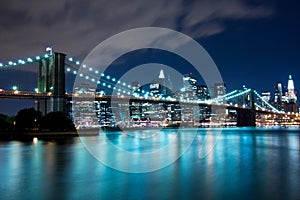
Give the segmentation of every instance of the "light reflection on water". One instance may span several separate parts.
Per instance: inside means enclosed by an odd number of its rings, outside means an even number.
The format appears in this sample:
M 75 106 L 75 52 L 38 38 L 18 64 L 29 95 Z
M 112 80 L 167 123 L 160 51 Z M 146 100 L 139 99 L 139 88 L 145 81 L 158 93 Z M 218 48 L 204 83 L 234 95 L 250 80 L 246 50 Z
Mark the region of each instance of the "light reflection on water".
M 60 140 L 41 141 L 36 144 L 30 142 L 8 141 L 0 141 L 0 188 L 1 194 L 0 199 L 97 199 L 155 199 L 197 199 L 300 199 L 300 131 L 279 130 L 267 131 L 256 129 L 225 129 L 214 147 L 213 151 L 203 158 L 198 157 L 202 148 L 207 148 L 217 139 L 217 135 L 211 130 L 199 131 L 194 141 L 188 150 L 174 163 L 160 170 L 149 173 L 135 174 L 121 172 L 107 167 L 99 162 L 86 151 L 79 138 L 72 138 Z M 175 134 L 174 130 L 162 130 L 159 134 L 149 137 L 145 136 L 154 133 L 148 130 L 142 138 L 135 132 L 129 132 L 130 136 L 123 133 L 115 133 L 108 136 L 112 143 L 131 152 L 148 152 L 152 149 L 170 144 Z M 114 162 L 129 162 L 126 158 L 111 154 L 98 145 L 99 150 L 105 151 L 106 157 Z M 102 144 L 98 137 L 88 137 L 84 139 L 95 141 L 96 144 Z M 189 137 L 188 132 L 179 135 L 179 141 L 184 142 L 185 137 Z M 182 145 L 178 141 L 174 147 L 174 151 L 181 151 Z M 161 155 L 152 161 L 159 162 L 169 155 Z

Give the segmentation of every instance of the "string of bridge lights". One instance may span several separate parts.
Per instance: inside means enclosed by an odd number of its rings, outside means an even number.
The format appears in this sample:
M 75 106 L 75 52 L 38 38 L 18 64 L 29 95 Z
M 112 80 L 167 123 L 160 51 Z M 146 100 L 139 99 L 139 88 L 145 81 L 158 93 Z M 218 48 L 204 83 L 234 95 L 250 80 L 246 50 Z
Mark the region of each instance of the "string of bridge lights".
M 101 77 L 103 78 L 100 83 L 99 79 L 97 82 L 98 85 L 102 84 L 100 85 L 109 89 L 113 89 L 115 90 L 117 88 L 112 86 L 110 80 L 116 84 L 118 84 L 118 95 L 122 93 L 125 94 L 132 94 L 128 90 L 132 88 L 132 86 L 131 85 L 124 82 L 119 81 L 119 79 L 117 82 L 116 78 L 110 76 L 103 73 L 101 73 Z M 4 68 L 16 66 L 20 65 L 24 65 L 32 63 L 39 62 L 40 60 L 45 58 L 45 59 L 49 58 L 52 54 L 52 52 L 51 52 L 40 56 L 42 55 L 38 55 L 33 57 L 29 57 L 25 59 L 17 59 L 17 61 L 13 61 L 11 60 L 6 63 L 0 63 L 0 68 Z M 84 74 L 80 72 L 79 77 L 86 78 L 84 79 L 89 80 L 92 82 L 96 82 L 96 78 L 91 75 L 92 74 L 86 75 L 82 75 Z M 82 68 L 87 68 L 90 72 L 94 72 L 95 76 L 100 73 L 99 72 L 98 70 L 92 70 L 94 69 L 83 64 Z M 77 65 L 78 66 L 80 66 L 80 61 L 76 61 L 71 57 L 70 56 L 67 60 Z M 137 90 L 143 94 L 149 94 L 149 92 L 145 92 L 144 90 L 139 91 L 140 89 Z M 74 75 L 77 75 L 78 71 L 76 69 L 72 71 Z M 66 70 L 67 72 L 71 72 L 71 68 L 67 66 Z M 103 79 L 106 78 L 107 80 Z
M 275 112 L 279 113 L 283 113 L 285 112 L 281 111 L 278 110 L 265 100 L 260 96 L 256 90 L 254 90 L 254 93 L 267 105 Z
M 227 98 L 227 100 L 238 97 L 247 93 L 251 91 L 251 89 L 248 89 L 240 93 L 234 95 Z
M 237 90 L 235 90 L 231 92 L 226 94 L 226 95 L 221 96 L 213 99 L 210 101 L 214 102 L 223 101 L 224 99 L 228 100 L 228 96 L 232 95 L 237 92 L 239 91 Z
M 109 75 L 106 75 L 103 73 L 100 74 L 101 80 L 102 81 L 98 80 L 99 72 L 98 70 L 94 70 L 93 68 L 88 66 L 84 64 L 82 64 L 82 69 L 87 69 L 85 76 L 82 72 L 78 74 L 78 69 L 75 68 L 71 66 L 66 68 L 66 72 L 71 72 L 75 75 L 79 75 L 79 77 L 85 78 L 87 80 L 92 82 L 96 82 L 97 79 L 97 83 L 97 84 L 106 88 L 115 90 L 117 88 L 116 87 L 112 85 L 117 85 L 118 89 L 117 90 L 117 95 L 121 95 L 121 93 L 130 95 L 133 92 L 130 90 L 132 87 L 131 85 L 126 83 L 127 82 L 122 82 L 113 77 Z M 71 57 L 70 56 L 67 60 L 72 63 L 78 66 L 80 66 L 81 65 L 80 61 L 76 60 Z M 137 89 L 139 93 L 140 92 L 145 95 L 149 95 L 149 93 L 144 90 Z M 73 68 L 73 71 L 70 69 Z
M 29 57 L 25 59 L 17 59 L 17 61 L 7 61 L 9 62 L 5 64 L 1 63 L 0 64 L 0 68 L 13 67 L 11 66 L 23 65 L 31 63 L 37 62 L 44 58 L 48 58 L 52 55 L 50 54 L 45 54 L 42 56 Z
M 265 109 L 256 103 L 255 102 L 255 106 L 262 110 L 266 110 Z

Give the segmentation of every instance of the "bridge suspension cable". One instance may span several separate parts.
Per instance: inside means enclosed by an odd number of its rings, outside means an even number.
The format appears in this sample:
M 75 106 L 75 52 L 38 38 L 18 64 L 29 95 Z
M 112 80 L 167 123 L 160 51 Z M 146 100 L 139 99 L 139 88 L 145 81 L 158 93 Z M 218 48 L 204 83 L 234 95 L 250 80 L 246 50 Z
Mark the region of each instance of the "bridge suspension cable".
M 82 67 L 88 71 L 84 72 L 81 72 L 78 74 L 78 68 L 74 67 L 71 65 L 66 65 L 68 66 L 66 69 L 67 72 L 71 72 L 71 68 L 73 69 L 73 73 L 74 75 L 79 75 L 79 77 L 83 78 L 88 81 L 95 82 L 100 86 L 105 87 L 109 89 L 114 89 L 115 91 L 116 87 L 119 95 L 121 94 L 121 93 L 130 95 L 132 91 L 131 90 L 132 86 L 126 82 L 122 82 L 113 77 L 109 75 L 105 75 L 104 73 L 101 73 L 100 78 L 101 76 L 101 81 L 97 79 L 99 79 L 99 71 L 92 68 L 83 64 Z M 71 56 L 67 59 L 70 63 L 74 64 L 79 67 L 81 65 L 80 61 L 76 60 L 74 60 Z M 147 93 L 143 90 L 141 90 L 142 94 Z
M 261 97 L 255 89 L 254 92 L 262 102 L 263 102 L 268 106 L 270 107 L 272 111 L 279 113 L 285 113 L 282 111 L 280 111 L 274 107 L 268 102 Z
M 231 96 L 227 97 L 227 100 L 229 100 L 233 98 L 235 98 L 250 92 L 251 90 L 252 89 L 248 89 L 244 91 Z
M 219 97 L 218 97 L 210 100 L 213 102 L 217 102 L 225 100 L 227 100 L 229 96 L 233 95 L 235 93 L 239 91 L 237 90 L 235 90 L 231 92 Z
M 49 54 L 45 54 L 42 56 L 29 57 L 25 59 L 16 59 L 16 61 L 7 61 L 9 62 L 5 64 L 1 63 L 0 64 L 0 69 L 11 67 L 17 66 L 19 65 L 23 65 L 32 63 L 37 62 L 43 58 L 49 58 L 50 56 Z

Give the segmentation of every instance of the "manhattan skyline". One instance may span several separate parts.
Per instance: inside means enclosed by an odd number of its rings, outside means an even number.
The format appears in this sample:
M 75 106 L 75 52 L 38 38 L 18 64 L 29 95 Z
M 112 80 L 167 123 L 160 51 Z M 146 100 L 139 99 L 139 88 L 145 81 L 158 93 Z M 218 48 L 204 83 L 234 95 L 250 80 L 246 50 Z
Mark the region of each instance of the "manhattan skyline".
M 53 1 L 46 6 L 42 3 L 15 1 L 5 2 L 1 7 L 1 33 L 0 62 L 5 63 L 11 59 L 24 58 L 36 55 L 41 55 L 47 46 L 51 45 L 55 51 L 62 52 L 82 60 L 94 46 L 109 37 L 122 31 L 133 28 L 148 26 L 165 27 L 179 31 L 197 40 L 208 52 L 216 64 L 229 91 L 245 85 L 250 88 L 254 88 L 261 92 L 266 91 L 272 91 L 278 81 L 287 86 L 287 79 L 290 73 L 293 77 L 296 89 L 300 87 L 298 51 L 300 52 L 300 40 L 299 36 L 300 28 L 296 25 L 300 15 L 297 11 L 300 6 L 298 2 L 294 1 L 288 3 L 277 1 L 260 1 L 250 2 L 234 0 L 230 1 L 176 1 L 168 2 L 162 1 L 151 4 L 133 1 L 127 7 L 121 2 L 99 1 L 95 2 L 89 1 L 81 2 Z M 5 83 L 20 82 L 25 85 L 29 82 L 34 82 L 36 77 L 33 65 L 16 69 L 1 70 L 0 87 L 8 87 Z M 123 66 L 129 67 L 131 63 L 139 63 L 147 62 L 149 58 L 143 57 L 139 61 L 133 62 L 129 61 Z M 161 61 L 176 69 L 182 67 L 171 61 Z M 32 77 L 30 81 L 26 81 L 26 77 Z M 156 60 L 163 59 L 165 57 L 157 57 Z M 114 16 L 110 14 L 113 9 Z

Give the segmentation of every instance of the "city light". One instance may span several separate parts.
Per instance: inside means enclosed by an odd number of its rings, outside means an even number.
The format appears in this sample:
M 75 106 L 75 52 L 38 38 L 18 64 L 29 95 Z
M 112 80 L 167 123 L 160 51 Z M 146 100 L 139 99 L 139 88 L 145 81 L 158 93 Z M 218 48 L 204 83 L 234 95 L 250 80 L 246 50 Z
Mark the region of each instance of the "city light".
M 160 84 L 162 83 L 155 83 L 158 87 L 150 87 L 150 91 L 146 91 L 141 87 L 118 80 L 110 75 L 101 73 L 101 77 L 106 77 L 96 81 L 99 77 L 95 75 L 100 73 L 99 71 L 85 65 L 83 65 L 83 68 L 87 68 L 91 73 L 84 71 L 83 73 L 79 73 L 79 77 L 89 81 L 94 82 L 109 89 L 117 90 L 119 96 L 122 92 L 127 98 L 127 95 L 146 100 L 150 96 L 155 97 L 154 100 L 157 101 L 170 102 L 179 101 L 192 104 L 205 104 L 209 106 L 215 105 L 229 107 L 234 110 L 241 109 L 254 109 L 259 113 L 268 113 L 268 124 L 271 124 L 272 119 L 274 124 L 275 113 L 282 114 L 286 112 L 281 108 L 279 109 L 274 103 L 270 101 L 270 92 L 265 92 L 261 95 L 255 90 L 246 87 L 243 84 L 242 89 L 233 91 L 228 93 L 220 93 L 213 97 L 209 95 L 202 99 L 195 95 L 198 91 L 196 86 L 191 87 L 188 85 L 184 85 L 184 87 L 174 95 L 163 93 Z M 31 62 L 37 62 L 42 57 L 36 56 L 34 60 L 30 58 L 13 60 L 9 61 L 7 65 L 0 63 L 0 66 L 11 66 L 22 65 Z M 284 101 L 288 101 L 291 99 L 296 101 L 294 90 L 292 83 L 292 77 L 289 75 L 289 91 L 282 97 Z M 297 107 L 297 112 L 294 110 L 290 112 L 286 111 L 287 115 L 286 120 L 290 120 L 294 124 L 295 120 L 291 118 L 292 115 L 296 117 L 295 119 L 299 117 Z M 13 86 L 11 90 L 16 91 L 12 94 L 25 95 L 31 94 L 34 92 L 29 92 L 19 91 L 17 86 Z M 75 75 L 77 74 L 77 70 L 70 67 L 66 67 L 66 72 L 70 72 Z M 71 56 L 67 59 L 74 64 L 79 65 L 80 61 L 75 61 Z M 50 54 L 45 54 L 42 58 L 48 58 Z M 40 95 L 37 88 L 35 88 L 36 95 Z M 189 77 L 184 77 L 184 81 L 189 81 Z M 53 91 L 54 89 L 52 85 L 49 89 Z M 258 123 L 260 124 L 264 124 L 263 120 Z M 196 83 L 196 78 L 192 80 Z M 48 93 L 48 95 L 52 95 L 52 93 Z M 269 98 L 266 97 L 268 93 Z

